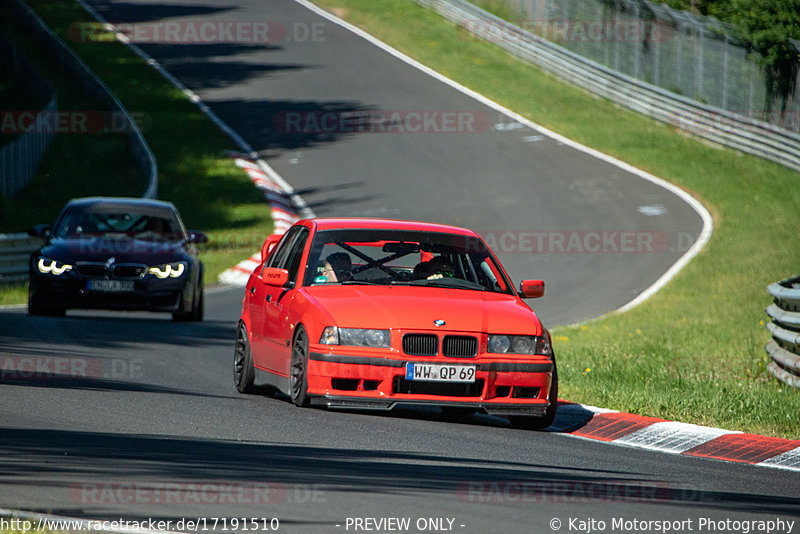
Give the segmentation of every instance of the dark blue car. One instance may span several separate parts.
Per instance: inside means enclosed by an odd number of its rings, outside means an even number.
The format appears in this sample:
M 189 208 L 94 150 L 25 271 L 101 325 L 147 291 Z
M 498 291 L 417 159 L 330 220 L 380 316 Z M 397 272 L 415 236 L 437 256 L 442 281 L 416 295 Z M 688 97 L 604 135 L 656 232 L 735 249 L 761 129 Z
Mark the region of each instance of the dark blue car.
M 172 313 L 173 319 L 179 321 L 200 321 L 203 317 L 203 266 L 199 259 L 196 244 L 208 241 L 204 234 L 186 230 L 174 205 L 168 202 L 144 199 L 95 197 L 70 200 L 52 225 L 35 225 L 28 233 L 46 239 L 44 244 L 31 258 L 28 310 L 31 315 L 63 315 L 67 309 L 93 309 L 142 310 Z

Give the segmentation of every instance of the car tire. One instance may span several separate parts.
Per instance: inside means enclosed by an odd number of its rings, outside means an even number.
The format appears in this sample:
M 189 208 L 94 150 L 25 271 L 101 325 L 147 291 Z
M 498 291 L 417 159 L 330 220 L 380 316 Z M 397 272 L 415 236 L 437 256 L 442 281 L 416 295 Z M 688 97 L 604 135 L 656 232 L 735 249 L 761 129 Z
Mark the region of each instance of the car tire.
M 195 322 L 203 320 L 204 312 L 204 290 L 201 285 L 195 293 L 196 297 L 193 302 L 191 310 L 188 312 L 173 312 L 172 317 L 175 322 Z M 198 295 L 197 291 L 199 291 L 199 297 Z
M 28 315 L 59 317 L 65 315 L 65 308 L 55 306 L 45 303 L 40 294 L 33 292 L 29 292 L 28 305 Z
M 203 320 L 204 316 L 204 290 L 202 286 L 199 289 L 199 296 L 198 301 L 195 306 L 192 312 L 191 316 L 190 321 L 194 321 L 198 322 Z
M 307 370 L 309 345 L 307 331 L 301 324 L 295 331 L 292 346 L 290 375 L 289 379 L 291 401 L 298 407 L 308 406 L 309 400 L 307 392 L 308 384 Z
M 247 329 L 244 323 L 240 323 L 238 330 L 233 362 L 233 373 L 234 383 L 237 389 L 241 393 L 253 393 L 255 389 L 254 383 L 255 373 Z
M 510 424 L 515 428 L 530 430 L 540 430 L 551 426 L 555 418 L 557 410 L 558 388 L 558 378 L 557 369 L 554 363 L 553 376 L 549 396 L 550 404 L 547 408 L 544 416 L 509 416 Z

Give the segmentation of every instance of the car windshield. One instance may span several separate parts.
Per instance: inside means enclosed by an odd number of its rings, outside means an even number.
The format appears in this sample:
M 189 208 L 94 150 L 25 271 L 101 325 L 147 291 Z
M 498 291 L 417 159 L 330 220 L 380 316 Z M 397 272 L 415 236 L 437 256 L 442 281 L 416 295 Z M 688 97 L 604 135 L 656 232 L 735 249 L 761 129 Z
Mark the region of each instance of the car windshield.
M 62 238 L 98 237 L 154 241 L 177 241 L 185 238 L 185 231 L 173 212 L 167 209 L 156 209 L 145 206 L 92 205 L 67 208 L 54 227 L 54 236 Z
M 304 277 L 304 285 L 351 284 L 407 285 L 511 293 L 511 285 L 487 248 L 481 240 L 473 237 L 453 234 L 398 230 L 348 229 L 344 230 L 329 230 L 317 232 L 312 243 Z

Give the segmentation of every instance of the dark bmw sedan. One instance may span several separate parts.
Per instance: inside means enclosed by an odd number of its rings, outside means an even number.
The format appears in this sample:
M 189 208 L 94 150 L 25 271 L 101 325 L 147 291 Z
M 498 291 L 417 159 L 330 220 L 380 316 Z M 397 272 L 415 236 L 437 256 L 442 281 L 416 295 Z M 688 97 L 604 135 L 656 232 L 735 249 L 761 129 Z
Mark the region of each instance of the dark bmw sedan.
M 203 265 L 199 260 L 196 244 L 207 242 L 206 236 L 199 232 L 187 232 L 174 205 L 168 202 L 144 199 L 95 197 L 74 199 L 67 203 L 53 225 L 36 225 L 28 233 L 46 239 L 44 244 L 31 258 L 28 310 L 31 315 L 63 315 L 67 309 L 81 308 L 170 312 L 175 321 L 201 321 L 203 316 Z

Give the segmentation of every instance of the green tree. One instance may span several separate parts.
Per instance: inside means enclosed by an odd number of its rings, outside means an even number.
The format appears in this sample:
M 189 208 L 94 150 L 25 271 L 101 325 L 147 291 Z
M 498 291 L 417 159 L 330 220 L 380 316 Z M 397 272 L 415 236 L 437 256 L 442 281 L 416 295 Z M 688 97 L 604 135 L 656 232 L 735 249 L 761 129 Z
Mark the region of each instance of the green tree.
M 784 112 L 788 100 L 795 88 L 800 60 L 798 49 L 800 37 L 800 0 L 660 0 L 674 8 L 686 10 L 699 14 L 713 16 L 722 21 L 734 24 L 740 37 L 752 51 L 759 54 L 759 60 L 765 70 L 765 80 L 768 97 L 767 107 L 771 110 L 774 100 L 780 100 L 780 111 Z
M 735 24 L 742 38 L 752 49 L 760 54 L 760 60 L 765 68 L 767 89 L 770 96 L 781 100 L 781 111 L 785 110 L 787 101 L 795 89 L 800 59 L 800 54 L 793 41 L 800 39 L 800 0 L 722 0 L 709 7 L 710 14 Z

